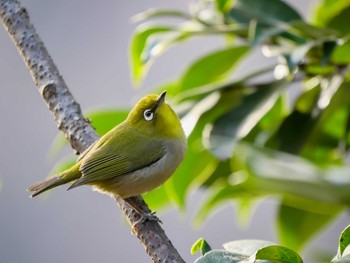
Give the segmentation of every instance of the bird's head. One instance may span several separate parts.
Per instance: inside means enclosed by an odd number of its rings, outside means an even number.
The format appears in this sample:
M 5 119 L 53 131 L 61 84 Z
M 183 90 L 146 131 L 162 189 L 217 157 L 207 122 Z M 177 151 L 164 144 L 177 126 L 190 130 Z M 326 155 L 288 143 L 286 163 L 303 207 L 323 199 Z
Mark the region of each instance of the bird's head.
M 166 91 L 163 91 L 159 96 L 154 94 L 147 95 L 138 101 L 138 102 L 131 111 L 128 116 L 127 121 L 137 129 L 141 131 L 150 136 L 155 136 L 159 138 L 175 138 L 182 139 L 185 137 L 180 121 L 178 117 L 171 107 L 165 102 Z

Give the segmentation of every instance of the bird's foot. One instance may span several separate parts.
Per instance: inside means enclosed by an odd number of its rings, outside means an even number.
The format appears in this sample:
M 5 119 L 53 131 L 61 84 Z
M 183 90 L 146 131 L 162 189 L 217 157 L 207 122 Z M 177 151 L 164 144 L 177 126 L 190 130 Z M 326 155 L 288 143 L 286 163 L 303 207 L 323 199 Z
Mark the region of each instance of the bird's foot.
M 143 213 L 141 214 L 141 218 L 132 225 L 132 229 L 133 233 L 134 231 L 138 224 L 139 225 L 145 223 L 146 221 L 155 222 L 162 224 L 162 221 L 155 215 L 156 213 L 154 210 L 153 212 L 147 213 Z

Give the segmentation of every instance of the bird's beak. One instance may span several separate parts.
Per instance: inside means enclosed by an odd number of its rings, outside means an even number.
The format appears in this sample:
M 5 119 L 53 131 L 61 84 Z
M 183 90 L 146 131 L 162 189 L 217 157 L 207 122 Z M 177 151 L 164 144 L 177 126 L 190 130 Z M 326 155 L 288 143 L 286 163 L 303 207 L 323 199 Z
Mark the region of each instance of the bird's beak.
M 157 99 L 155 107 L 155 110 L 164 103 L 166 94 L 166 91 L 163 91 L 159 96 Z

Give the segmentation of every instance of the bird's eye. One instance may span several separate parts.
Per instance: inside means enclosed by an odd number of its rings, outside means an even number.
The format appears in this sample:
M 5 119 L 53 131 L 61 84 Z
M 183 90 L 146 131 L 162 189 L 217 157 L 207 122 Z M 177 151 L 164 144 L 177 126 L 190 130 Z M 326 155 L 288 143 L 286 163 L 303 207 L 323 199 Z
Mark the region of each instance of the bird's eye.
M 154 115 L 155 114 L 151 111 L 153 110 L 148 109 L 146 111 L 145 109 L 143 116 L 144 114 L 144 119 L 147 121 L 151 121 L 153 119 Z

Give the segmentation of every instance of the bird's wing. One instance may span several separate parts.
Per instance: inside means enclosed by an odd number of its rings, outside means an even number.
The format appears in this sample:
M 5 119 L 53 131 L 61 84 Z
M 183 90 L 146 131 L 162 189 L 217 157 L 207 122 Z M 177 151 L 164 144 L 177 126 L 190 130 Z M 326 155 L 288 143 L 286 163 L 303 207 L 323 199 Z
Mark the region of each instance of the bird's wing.
M 93 143 L 84 151 L 79 155 L 76 161 L 77 163 L 83 159 L 90 151 L 99 141 L 98 139 L 97 141 Z
M 100 143 L 82 158 L 80 168 L 82 175 L 71 187 L 71 188 L 92 182 L 108 179 L 141 169 L 142 168 L 148 166 L 157 161 L 164 155 L 164 149 L 162 141 L 148 138 L 141 134 L 131 130 L 128 130 L 126 135 L 120 134 L 114 134 L 104 139 L 104 143 Z

